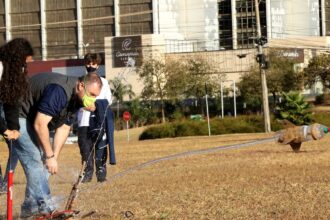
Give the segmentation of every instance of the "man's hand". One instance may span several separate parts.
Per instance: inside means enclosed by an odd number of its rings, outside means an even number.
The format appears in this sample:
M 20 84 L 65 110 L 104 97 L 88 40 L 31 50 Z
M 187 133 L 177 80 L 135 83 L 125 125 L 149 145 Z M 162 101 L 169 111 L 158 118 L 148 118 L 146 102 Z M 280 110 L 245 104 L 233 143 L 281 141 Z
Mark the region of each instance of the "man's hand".
M 51 158 L 46 159 L 45 163 L 49 173 L 53 174 L 52 175 L 57 173 L 58 169 L 57 159 L 56 161 L 55 157 L 51 157 Z
M 7 129 L 4 133 L 4 137 L 9 140 L 15 140 L 19 138 L 20 134 L 20 132 L 16 130 L 11 130 Z

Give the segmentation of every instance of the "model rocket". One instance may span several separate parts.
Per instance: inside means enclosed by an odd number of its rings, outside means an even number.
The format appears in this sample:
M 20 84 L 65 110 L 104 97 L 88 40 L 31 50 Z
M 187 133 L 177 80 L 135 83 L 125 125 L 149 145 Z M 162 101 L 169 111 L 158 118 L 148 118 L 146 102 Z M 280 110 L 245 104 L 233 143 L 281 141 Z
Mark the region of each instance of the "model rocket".
M 302 142 L 308 141 L 311 140 L 318 140 L 325 136 L 328 132 L 329 128 L 323 125 L 316 123 L 309 125 L 295 126 L 293 125 L 285 129 L 281 130 L 277 133 L 277 142 L 281 144 L 290 144 L 291 147 L 294 152 L 298 152 L 300 149 Z

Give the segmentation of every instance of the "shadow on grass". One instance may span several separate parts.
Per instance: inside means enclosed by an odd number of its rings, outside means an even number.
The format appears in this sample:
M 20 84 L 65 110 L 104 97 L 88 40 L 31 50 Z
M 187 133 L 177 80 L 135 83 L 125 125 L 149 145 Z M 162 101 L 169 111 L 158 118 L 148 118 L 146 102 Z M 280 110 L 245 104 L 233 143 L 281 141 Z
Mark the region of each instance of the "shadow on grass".
M 300 150 L 299 152 L 295 152 L 290 149 L 286 149 L 288 150 L 271 151 L 267 150 L 257 150 L 246 152 L 248 154 L 258 153 L 265 154 L 300 154 L 317 153 L 323 153 L 327 151 L 325 150 Z

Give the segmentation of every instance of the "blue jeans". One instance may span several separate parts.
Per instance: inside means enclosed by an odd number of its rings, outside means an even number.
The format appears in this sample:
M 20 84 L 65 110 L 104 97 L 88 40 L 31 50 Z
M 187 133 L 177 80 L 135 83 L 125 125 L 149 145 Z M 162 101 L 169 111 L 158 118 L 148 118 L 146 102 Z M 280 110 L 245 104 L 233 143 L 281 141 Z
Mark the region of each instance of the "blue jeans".
M 50 190 L 48 180 L 49 174 L 43 162 L 42 158 L 42 150 L 38 146 L 35 132 L 30 122 L 24 118 L 19 118 L 20 128 L 20 132 L 21 134 L 18 140 L 13 142 L 13 148 L 18 157 L 23 168 L 26 176 L 27 181 L 24 201 L 21 207 L 21 215 L 31 215 L 41 213 L 48 213 L 54 210 L 55 208 L 54 204 L 51 198 Z

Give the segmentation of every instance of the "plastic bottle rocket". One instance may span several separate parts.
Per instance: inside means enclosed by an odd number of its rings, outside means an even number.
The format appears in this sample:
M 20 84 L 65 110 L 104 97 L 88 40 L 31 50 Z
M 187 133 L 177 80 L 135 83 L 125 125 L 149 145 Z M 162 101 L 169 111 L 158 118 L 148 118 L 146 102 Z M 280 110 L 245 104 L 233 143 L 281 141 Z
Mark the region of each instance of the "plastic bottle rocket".
M 311 125 L 296 126 L 290 127 L 279 131 L 276 136 L 277 138 L 277 142 L 283 144 L 290 144 L 293 151 L 298 152 L 300 149 L 302 141 L 303 142 L 309 141 L 312 140 L 318 140 L 325 136 L 329 131 L 329 128 L 323 125 L 316 123 Z

